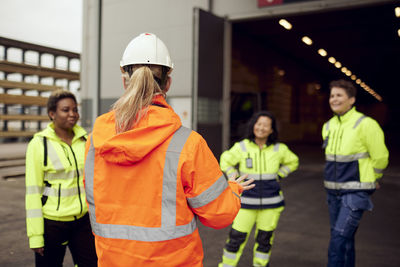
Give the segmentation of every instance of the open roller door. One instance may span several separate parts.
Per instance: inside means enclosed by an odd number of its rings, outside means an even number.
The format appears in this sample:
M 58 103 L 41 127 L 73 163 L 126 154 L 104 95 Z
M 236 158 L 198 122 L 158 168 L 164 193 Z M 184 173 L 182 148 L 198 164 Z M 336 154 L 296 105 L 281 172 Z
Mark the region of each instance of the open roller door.
M 226 32 L 229 31 L 229 25 L 225 20 L 210 13 L 196 8 L 194 11 L 194 27 L 193 52 L 194 62 L 193 73 L 192 112 L 193 116 L 192 121 L 193 129 L 200 133 L 206 140 L 214 155 L 218 158 L 225 147 L 225 140 L 229 130 L 229 107 L 223 99 L 229 96 L 229 89 L 226 81 L 229 81 L 229 72 L 223 70 L 226 70 L 225 66 L 229 64 L 230 56 L 224 56 L 229 50 L 230 43 L 226 36 Z

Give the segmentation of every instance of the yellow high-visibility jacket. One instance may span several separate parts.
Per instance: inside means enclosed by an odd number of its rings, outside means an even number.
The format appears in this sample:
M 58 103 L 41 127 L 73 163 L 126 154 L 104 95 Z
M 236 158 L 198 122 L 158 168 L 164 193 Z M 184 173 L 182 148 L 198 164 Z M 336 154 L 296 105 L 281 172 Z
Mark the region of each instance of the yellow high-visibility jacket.
M 38 248 L 44 246 L 44 218 L 59 221 L 71 221 L 83 217 L 87 212 L 87 206 L 85 202 L 85 193 L 82 174 L 84 164 L 86 132 L 82 127 L 75 125 L 73 129 L 75 135 L 70 146 L 58 138 L 55 132 L 53 123 L 50 123 L 44 130 L 35 134 L 28 146 L 26 154 L 26 214 L 27 232 L 30 248 Z
M 284 200 L 279 183 L 279 179 L 286 177 L 292 172 L 297 169 L 299 160 L 297 156 L 283 143 L 277 143 L 268 145 L 264 145 L 262 149 L 255 143 L 247 138 L 234 144 L 232 148 L 222 153 L 220 160 L 221 169 L 229 176 L 236 172 L 237 166 L 241 176 L 248 173 L 248 179 L 253 178 L 256 186 L 252 189 L 243 192 L 241 199 L 242 208 L 255 209 L 274 208 L 284 206 Z
M 344 193 L 358 191 L 366 191 L 373 192 L 375 189 L 375 184 L 376 180 L 382 177 L 383 170 L 387 167 L 389 154 L 384 141 L 384 134 L 378 123 L 373 119 L 359 112 L 354 107 L 345 114 L 341 116 L 336 115 L 323 125 L 322 129 L 326 158 L 326 164 L 324 174 L 324 182 L 325 188 L 329 191 L 339 192 Z

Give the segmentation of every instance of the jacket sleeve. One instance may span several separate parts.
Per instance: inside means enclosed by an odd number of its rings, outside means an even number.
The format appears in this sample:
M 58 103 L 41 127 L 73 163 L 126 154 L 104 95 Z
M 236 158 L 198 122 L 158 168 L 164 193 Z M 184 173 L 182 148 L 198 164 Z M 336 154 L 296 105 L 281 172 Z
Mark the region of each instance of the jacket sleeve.
M 282 178 L 287 177 L 289 174 L 297 169 L 299 164 L 299 160 L 296 154 L 295 154 L 285 145 L 281 143 L 280 144 L 280 152 L 282 155 L 280 167 L 278 171 L 278 175 Z
M 220 169 L 217 161 L 203 138 L 196 133 L 192 133 L 197 140 L 193 140 L 189 143 L 195 143 L 187 151 L 191 151 L 186 160 L 182 169 L 181 177 L 188 203 L 193 212 L 197 215 L 200 221 L 206 226 L 211 227 L 216 229 L 225 227 L 231 224 L 241 206 L 239 196 L 243 189 L 240 185 L 234 182 L 228 182 L 222 173 Z
M 36 137 L 28 144 L 26 155 L 26 175 L 25 179 L 26 185 L 26 195 L 25 199 L 26 203 L 26 214 L 27 234 L 29 238 L 29 244 L 30 248 L 37 248 L 44 247 L 44 222 L 42 210 L 42 204 L 41 200 L 44 183 L 43 159 L 44 155 L 43 150 L 43 143 L 41 137 Z
M 361 133 L 363 133 L 362 137 L 364 144 L 367 148 L 368 153 L 371 160 L 375 175 L 375 179 L 378 179 L 382 177 L 384 169 L 387 167 L 389 154 L 388 150 L 385 144 L 384 138 L 384 134 L 381 128 L 377 122 L 371 118 L 367 118 L 366 123 L 362 123 L 362 129 Z
M 221 157 L 220 158 L 220 167 L 222 171 L 226 173 L 228 177 L 230 177 L 234 175 L 239 175 L 239 174 L 235 168 L 236 165 L 240 163 L 241 159 L 241 149 L 239 145 L 239 143 L 235 143 L 235 145 L 230 149 L 222 153 Z
M 84 160 L 85 158 L 85 164 L 86 162 L 87 155 L 91 144 L 92 133 L 91 133 L 89 134 L 88 134 L 85 145 L 85 155 Z M 83 183 L 85 187 L 85 170 L 84 168 L 83 175 Z

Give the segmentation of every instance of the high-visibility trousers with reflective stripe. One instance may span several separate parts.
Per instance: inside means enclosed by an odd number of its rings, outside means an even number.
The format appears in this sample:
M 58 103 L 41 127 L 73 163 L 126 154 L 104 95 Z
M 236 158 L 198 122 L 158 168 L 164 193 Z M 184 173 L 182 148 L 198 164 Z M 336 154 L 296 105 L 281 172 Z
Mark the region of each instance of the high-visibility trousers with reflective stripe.
M 222 262 L 217 266 L 222 267 L 237 266 L 254 224 L 256 224 L 255 237 L 255 244 L 253 248 L 253 266 L 266 266 L 270 259 L 271 249 L 266 253 L 258 251 L 260 245 L 257 238 L 259 230 L 266 231 L 273 231 L 276 229 L 281 213 L 284 209 L 284 206 L 271 209 L 242 209 L 241 208 L 232 225 L 232 228 L 242 233 L 246 233 L 246 237 L 243 243 L 241 243 L 237 252 L 230 252 L 225 247 L 223 251 Z M 274 232 L 267 242 L 272 246 L 274 238 Z M 230 243 L 230 237 L 228 237 L 227 243 Z

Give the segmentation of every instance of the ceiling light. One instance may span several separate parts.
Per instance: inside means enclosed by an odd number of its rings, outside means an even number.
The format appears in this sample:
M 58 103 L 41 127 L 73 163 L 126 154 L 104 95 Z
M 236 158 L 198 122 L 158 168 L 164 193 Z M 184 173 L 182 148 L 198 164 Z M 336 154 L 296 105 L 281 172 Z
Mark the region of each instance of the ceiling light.
M 279 24 L 283 27 L 288 30 L 291 30 L 292 28 L 292 26 L 288 21 L 284 19 L 280 19 L 279 22 Z
M 400 38 L 400 29 L 398 29 L 398 34 Z
M 327 56 L 327 51 L 323 49 L 319 49 L 318 52 L 320 55 L 324 57 Z
M 303 36 L 305 37 L 302 37 L 302 40 L 305 44 L 310 45 L 312 44 L 312 40 L 307 36 Z
M 352 74 L 353 73 L 349 70 L 347 70 L 345 74 L 348 76 L 351 76 Z
M 337 61 L 336 60 L 334 57 L 329 57 L 328 61 L 333 64 Z
M 396 17 L 400 17 L 400 7 L 396 7 L 395 9 L 395 13 Z
M 360 84 L 361 82 L 360 78 L 359 80 L 358 78 L 356 81 L 357 84 Z
M 347 69 L 346 67 L 342 67 L 341 70 L 343 73 L 346 73 Z
M 336 61 L 335 66 L 335 67 L 340 68 L 342 67 L 342 64 L 338 61 Z
M 351 79 L 354 80 L 356 80 L 357 76 L 356 78 L 356 75 L 352 74 L 354 75 L 351 75 Z

